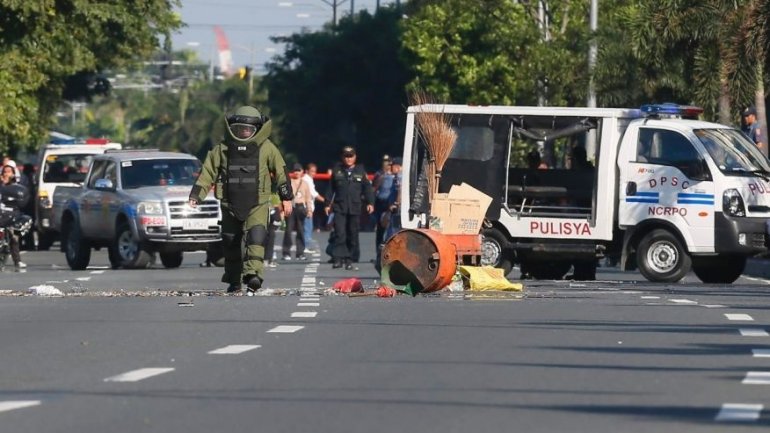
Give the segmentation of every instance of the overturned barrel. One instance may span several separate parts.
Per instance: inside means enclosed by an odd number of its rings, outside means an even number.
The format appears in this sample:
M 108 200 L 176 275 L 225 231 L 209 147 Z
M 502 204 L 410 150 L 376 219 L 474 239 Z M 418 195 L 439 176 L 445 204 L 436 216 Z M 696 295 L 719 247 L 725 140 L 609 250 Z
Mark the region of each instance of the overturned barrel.
M 456 271 L 456 247 L 446 236 L 436 231 L 428 229 L 405 229 L 392 236 L 384 245 L 381 256 L 382 280 L 383 284 L 414 296 L 421 292 L 431 292 L 439 290 L 449 285 Z

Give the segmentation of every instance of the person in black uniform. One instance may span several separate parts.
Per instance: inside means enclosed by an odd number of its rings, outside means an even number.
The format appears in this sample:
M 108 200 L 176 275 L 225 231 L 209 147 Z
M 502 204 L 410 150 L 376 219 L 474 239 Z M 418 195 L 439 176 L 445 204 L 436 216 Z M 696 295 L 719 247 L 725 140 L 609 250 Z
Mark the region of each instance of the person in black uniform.
M 333 167 L 330 185 L 331 191 L 326 195 L 327 199 L 325 209 L 327 214 L 334 212 L 333 223 L 336 237 L 332 252 L 333 260 L 333 268 L 340 268 L 344 265 L 346 270 L 357 270 L 352 261 L 352 252 L 358 249 L 360 218 L 363 205 L 362 197 L 365 201 L 367 214 L 373 214 L 374 195 L 372 186 L 362 165 L 356 163 L 356 153 L 353 147 L 347 146 L 342 149 L 342 162 L 338 163 Z

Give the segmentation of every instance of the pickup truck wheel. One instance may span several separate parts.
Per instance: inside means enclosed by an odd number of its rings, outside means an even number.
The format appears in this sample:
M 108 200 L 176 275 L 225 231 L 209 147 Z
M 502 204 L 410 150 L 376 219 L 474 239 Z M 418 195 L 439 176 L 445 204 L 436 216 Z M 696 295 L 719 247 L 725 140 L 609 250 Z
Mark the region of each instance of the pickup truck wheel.
M 48 251 L 56 240 L 56 234 L 52 232 L 48 231 L 38 233 L 37 250 L 42 251 Z
M 692 259 L 679 240 L 669 231 L 662 229 L 655 229 L 646 234 L 639 243 L 636 254 L 638 267 L 643 276 L 651 282 L 678 282 L 688 273 L 692 265 Z
M 490 266 L 503 269 L 504 275 L 508 275 L 511 271 L 513 267 L 510 252 L 507 247 L 508 242 L 505 236 L 497 229 L 491 228 L 482 231 L 481 252 L 481 265 L 486 266 Z
M 117 250 L 116 244 L 114 241 L 107 249 L 108 257 L 110 264 L 111 269 L 120 269 L 122 261 L 119 253 Z
M 744 270 L 747 261 L 746 257 L 740 256 L 718 256 L 716 257 L 697 257 L 693 258 L 693 270 L 696 275 L 703 283 L 712 284 L 731 284 L 740 277 Z
M 87 241 L 83 239 L 79 225 L 72 222 L 68 222 L 62 231 L 62 241 L 64 245 L 66 261 L 72 270 L 82 270 L 86 269 L 90 262 L 91 250 L 90 246 Z
M 123 223 L 118 227 L 114 244 L 116 250 L 122 267 L 128 269 L 134 269 L 147 268 L 150 264 L 153 256 L 149 253 L 139 240 L 135 237 L 130 227 L 127 223 Z
M 183 258 L 183 252 L 179 251 L 180 252 L 163 252 L 159 253 L 161 262 L 165 268 L 178 268 L 182 264 Z

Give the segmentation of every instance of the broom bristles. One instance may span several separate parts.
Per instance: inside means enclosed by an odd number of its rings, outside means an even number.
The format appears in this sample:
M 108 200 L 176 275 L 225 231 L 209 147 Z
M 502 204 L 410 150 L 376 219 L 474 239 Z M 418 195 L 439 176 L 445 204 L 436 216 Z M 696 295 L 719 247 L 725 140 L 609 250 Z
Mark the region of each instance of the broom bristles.
M 418 132 L 426 146 L 429 156 L 426 173 L 429 190 L 429 198 L 432 202 L 434 194 L 438 192 L 438 185 L 443 167 L 451 152 L 458 134 L 450 127 L 451 116 L 443 112 L 427 112 L 423 110 L 425 105 L 434 103 L 432 99 L 425 93 L 421 91 L 414 91 L 411 96 L 412 104 L 417 106 L 418 110 L 415 116 Z

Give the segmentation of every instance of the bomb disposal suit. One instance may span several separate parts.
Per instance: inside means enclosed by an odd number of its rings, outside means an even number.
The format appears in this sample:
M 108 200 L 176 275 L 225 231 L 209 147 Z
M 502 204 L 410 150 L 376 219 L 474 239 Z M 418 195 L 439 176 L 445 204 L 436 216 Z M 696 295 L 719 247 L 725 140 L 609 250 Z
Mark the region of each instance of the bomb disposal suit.
M 203 164 L 201 172 L 190 194 L 190 200 L 202 201 L 213 184 L 216 198 L 220 200 L 222 211 L 222 235 L 224 247 L 225 267 L 222 282 L 231 284 L 229 290 L 239 288 L 242 280 L 252 289 L 257 289 L 263 278 L 264 245 L 270 208 L 271 193 L 276 188 L 281 201 L 290 201 L 293 197 L 284 160 L 276 146 L 268 138 L 271 132 L 271 121 L 252 106 L 238 108 L 235 113 L 226 117 L 226 131 L 224 141 L 210 150 Z M 241 247 L 244 238 L 246 246 L 244 256 Z

